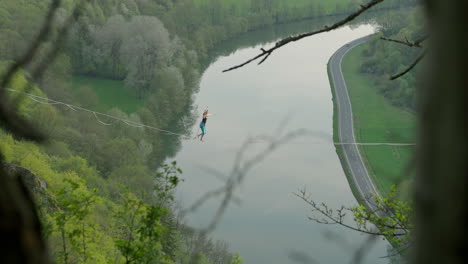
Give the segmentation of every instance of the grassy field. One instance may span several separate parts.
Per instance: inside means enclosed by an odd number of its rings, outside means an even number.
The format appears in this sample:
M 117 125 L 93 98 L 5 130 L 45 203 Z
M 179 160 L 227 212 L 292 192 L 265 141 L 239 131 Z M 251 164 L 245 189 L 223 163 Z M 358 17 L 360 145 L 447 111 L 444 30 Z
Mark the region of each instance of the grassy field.
M 73 91 L 76 92 L 81 88 L 79 87 L 87 86 L 91 88 L 96 94 L 99 100 L 99 105 L 97 111 L 103 111 L 108 110 L 112 108 L 117 108 L 124 112 L 129 113 L 135 112 L 142 103 L 142 101 L 138 99 L 134 93 L 125 87 L 123 81 L 119 81 L 113 80 L 79 76 L 74 76 L 71 81 L 72 83 Z
M 366 44 L 364 44 L 355 48 L 348 53 L 343 60 L 343 72 L 348 88 L 353 110 L 354 129 L 357 142 L 368 143 L 415 143 L 415 129 L 416 119 L 414 114 L 391 105 L 382 95 L 378 94 L 367 77 L 359 72 L 360 62 L 361 60 L 360 55 Z M 360 146 L 360 150 L 373 180 L 379 190 L 383 194 L 387 194 L 394 183 L 401 189 L 408 188 L 410 181 L 409 163 L 411 159 L 414 146 Z

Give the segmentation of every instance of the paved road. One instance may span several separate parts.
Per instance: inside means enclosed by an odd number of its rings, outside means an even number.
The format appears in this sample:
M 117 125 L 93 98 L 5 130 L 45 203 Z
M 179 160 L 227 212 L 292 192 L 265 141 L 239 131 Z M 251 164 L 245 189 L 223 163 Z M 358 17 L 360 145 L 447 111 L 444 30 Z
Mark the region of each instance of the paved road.
M 347 144 L 341 144 L 344 151 L 344 156 L 358 190 L 362 197 L 368 197 L 373 194 L 378 194 L 378 192 L 371 180 L 360 153 L 355 139 L 353 125 L 352 109 L 346 85 L 341 69 L 341 65 L 342 59 L 350 49 L 367 41 L 372 36 L 368 36 L 356 40 L 349 43 L 337 50 L 330 60 L 329 64 L 331 75 L 333 81 L 338 109 L 339 134 L 340 142 L 343 142 Z M 367 206 L 373 207 L 367 203 Z

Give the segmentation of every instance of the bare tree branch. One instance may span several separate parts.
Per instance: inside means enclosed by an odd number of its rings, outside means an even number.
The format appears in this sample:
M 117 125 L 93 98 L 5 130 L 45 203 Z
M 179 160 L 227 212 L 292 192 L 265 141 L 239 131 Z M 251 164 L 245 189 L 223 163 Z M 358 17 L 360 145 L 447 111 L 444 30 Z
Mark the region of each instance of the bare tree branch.
M 65 41 L 69 31 L 72 26 L 80 16 L 83 10 L 84 5 L 90 0 L 81 0 L 75 7 L 71 15 L 68 17 L 59 31 L 53 46 L 45 57 L 32 73 L 32 79 L 35 80 L 40 79 L 42 75 L 46 70 L 48 65 L 53 62 L 53 61 L 62 49 L 63 44 Z
M 225 186 L 220 187 L 220 188 L 207 192 L 204 194 L 198 199 L 188 208 L 180 211 L 181 218 L 182 217 L 183 217 L 188 213 L 194 212 L 199 209 L 202 205 L 210 199 L 213 198 L 217 197 L 223 194 L 227 191 L 227 187 Z
M 1 79 L 0 86 L 0 99 L 2 99 L 2 103 L 0 105 L 0 123 L 3 128 L 14 133 L 13 134 L 23 138 L 37 141 L 41 141 L 45 139 L 45 136 L 40 134 L 29 123 L 18 116 L 13 109 L 12 105 L 5 98 L 5 92 L 15 74 L 22 68 L 29 64 L 36 56 L 41 44 L 46 41 L 50 34 L 54 17 L 57 10 L 60 6 L 62 0 L 53 0 L 47 14 L 40 32 L 24 55 L 11 65 Z
M 4 94 L 5 89 L 10 83 L 12 78 L 17 71 L 24 66 L 29 64 L 36 55 L 42 43 L 49 37 L 51 30 L 54 17 L 57 10 L 60 6 L 62 0 L 53 0 L 47 14 L 43 25 L 40 32 L 29 48 L 23 56 L 10 66 L 5 75 L 1 77 L 0 90 L 0 98 L 2 98 Z
M 397 74 L 390 77 L 390 80 L 394 80 L 401 77 L 413 69 L 425 56 L 427 52 L 425 51 L 407 68 L 407 69 L 402 72 Z
M 264 137 L 252 138 L 251 140 L 247 140 L 236 158 L 236 162 L 229 178 L 226 183 L 224 196 L 214 217 L 208 227 L 203 230 L 206 234 L 215 229 L 233 197 L 235 188 L 240 184 L 251 169 L 262 161 L 271 153 L 280 146 L 297 137 L 306 134 L 306 130 L 299 130 L 287 134 L 279 139 L 273 139 L 270 137 Z M 257 141 L 260 138 L 266 140 L 267 144 L 264 150 L 259 153 L 252 158 L 244 162 L 243 159 L 248 146 Z
M 179 216 L 183 217 L 189 213 L 193 213 L 205 203 L 209 200 L 215 198 L 220 197 L 221 201 L 217 208 L 215 213 L 206 227 L 199 229 L 197 233 L 201 236 L 204 236 L 215 230 L 219 222 L 230 204 L 237 201 L 234 192 L 254 166 L 259 164 L 262 161 L 277 148 L 300 136 L 311 134 L 306 130 L 302 129 L 288 133 L 281 137 L 277 138 L 269 136 L 258 136 L 247 139 L 242 145 L 235 158 L 233 167 L 227 177 L 225 177 L 217 171 L 213 171 L 217 178 L 224 179 L 226 183 L 222 186 L 204 194 L 198 199 L 188 208 L 180 211 Z M 250 147 L 260 141 L 266 143 L 265 147 L 252 157 L 247 159 L 245 157 Z M 200 252 L 200 245 L 196 245 L 195 252 Z M 197 254 L 192 255 L 192 262 L 195 262 Z
M 266 50 L 262 48 L 262 53 L 247 61 L 241 64 L 232 67 L 222 71 L 226 72 L 240 68 L 260 58 L 265 57 L 258 64 L 262 64 L 274 51 L 291 42 L 294 42 L 304 38 L 308 37 L 325 32 L 331 31 L 340 27 L 344 25 L 353 20 L 369 9 L 386 0 L 374 0 L 364 5 L 360 5 L 360 9 L 343 19 L 330 26 L 326 26 L 322 29 L 301 34 L 293 36 L 290 36 L 281 40 L 276 43 L 274 47 Z
M 0 164 L 0 173 L 1 199 L 0 212 L 2 219 L 0 226 L 0 231 L 5 235 L 4 240 L 9 241 L 8 245 L 2 248 L 2 257 L 10 263 L 51 263 L 45 242 L 43 238 L 42 229 L 36 209 L 33 198 L 23 181 L 18 175 L 9 175 L 6 170 L 4 164 Z M 45 136 L 39 133 L 30 123 L 19 116 L 17 112 L 17 108 L 14 101 L 10 100 L 5 94 L 6 89 L 11 83 L 15 75 L 38 57 L 38 53 L 43 43 L 49 40 L 52 33 L 52 25 L 57 11 L 61 4 L 62 0 L 52 0 L 49 7 L 40 31 L 24 54 L 9 66 L 5 72 L 1 77 L 0 84 L 0 126 L 4 129 L 10 132 L 15 136 L 24 139 L 34 140 L 37 142 L 43 141 Z M 38 68 L 32 72 L 33 80 L 41 75 L 58 52 L 61 41 L 56 41 L 53 44 L 45 61 L 41 61 Z M 72 22 L 66 24 L 62 31 L 66 31 Z M 5 158 L 0 152 L 0 162 Z
M 373 227 L 369 228 L 367 224 L 371 223 L 372 219 L 370 217 L 371 211 L 368 215 L 364 215 L 363 218 L 364 222 L 355 226 L 347 224 L 345 222 L 346 211 L 352 212 L 352 210 L 348 208 L 342 207 L 336 210 L 331 209 L 324 203 L 318 204 L 312 200 L 305 190 L 300 190 L 299 193 L 294 193 L 294 195 L 298 197 L 308 204 L 313 212 L 318 212 L 323 218 L 319 219 L 319 218 L 312 216 L 308 219 L 321 224 L 336 225 L 340 225 L 349 229 L 363 233 L 376 236 L 385 236 L 398 237 L 407 235 L 408 233 L 403 230 L 398 224 L 394 225 L 379 222 L 378 225 L 395 231 L 390 233 L 388 232 L 376 230 L 377 229 Z
M 15 111 L 14 105 L 19 102 L 8 102 L 4 94 L 10 83 L 13 77 L 20 69 L 24 68 L 32 62 L 37 56 L 40 46 L 50 37 L 52 29 L 52 24 L 57 10 L 60 6 L 62 0 L 54 0 L 51 4 L 45 20 L 41 30 L 37 37 L 23 56 L 9 67 L 5 74 L 2 78 L 0 84 L 0 98 L 4 100 L 0 105 L 0 123 L 3 128 L 9 131 L 14 135 L 21 138 L 38 141 L 43 141 L 46 137 L 38 131 L 28 122 L 19 116 Z M 58 35 L 46 56 L 32 72 L 31 75 L 32 82 L 40 79 L 49 64 L 53 61 L 60 51 L 69 29 L 79 16 L 83 5 L 89 0 L 82 0 L 74 9 L 72 13 L 58 33 Z M 26 85 L 26 90 L 31 89 L 33 83 L 29 82 Z
M 247 140 L 243 144 L 235 158 L 233 167 L 227 177 L 225 177 L 215 170 L 216 178 L 224 179 L 225 183 L 223 186 L 208 192 L 204 194 L 199 198 L 190 206 L 186 209 L 180 211 L 181 217 L 194 212 L 209 200 L 219 197 L 221 198 L 221 202 L 210 222 L 206 227 L 199 230 L 201 234 L 207 234 L 215 229 L 225 212 L 229 204 L 239 201 L 234 192 L 254 166 L 259 164 L 262 161 L 277 148 L 300 136 L 311 134 L 306 130 L 298 130 L 286 134 L 280 138 L 276 138 L 268 136 L 261 136 L 253 137 Z M 244 159 L 251 145 L 260 141 L 266 143 L 265 147 L 258 153 L 247 160 Z
M 57 56 L 61 51 L 67 36 L 70 29 L 74 23 L 80 16 L 85 3 L 86 3 L 90 0 L 81 0 L 75 7 L 72 12 L 72 13 L 66 20 L 58 32 L 57 36 L 53 42 L 53 46 L 49 48 L 48 52 L 35 67 L 31 71 L 31 79 L 26 85 L 25 91 L 29 92 L 33 87 L 34 82 L 40 80 L 50 64 L 54 61 Z M 18 97 L 18 101 L 13 104 L 19 104 L 19 100 L 25 97 Z
M 411 47 L 415 47 L 422 48 L 422 42 L 426 40 L 427 38 L 427 36 L 425 36 L 413 42 L 406 40 L 408 39 L 402 40 L 389 38 L 385 37 L 381 37 L 380 39 L 384 40 L 401 44 Z

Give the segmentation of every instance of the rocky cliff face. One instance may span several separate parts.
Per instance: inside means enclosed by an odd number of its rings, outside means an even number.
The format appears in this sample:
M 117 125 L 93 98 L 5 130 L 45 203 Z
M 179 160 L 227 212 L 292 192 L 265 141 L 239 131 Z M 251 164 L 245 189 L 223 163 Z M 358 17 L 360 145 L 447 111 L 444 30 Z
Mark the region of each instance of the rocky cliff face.
M 24 168 L 11 164 L 0 161 L 0 234 L 2 245 L 0 249 L 1 263 L 24 264 L 48 264 L 52 263 L 48 254 L 47 247 L 42 234 L 42 229 L 37 212 L 37 206 L 38 200 L 46 200 L 46 184 L 30 171 Z M 32 192 L 37 198 L 35 202 L 31 195 Z
M 45 181 L 41 179 L 37 176 L 27 169 L 10 163 L 4 162 L 2 162 L 2 165 L 6 174 L 11 177 L 14 178 L 16 177 L 20 177 L 23 182 L 28 189 L 33 193 L 36 195 L 37 194 L 44 194 L 45 190 L 47 189 L 47 185 Z

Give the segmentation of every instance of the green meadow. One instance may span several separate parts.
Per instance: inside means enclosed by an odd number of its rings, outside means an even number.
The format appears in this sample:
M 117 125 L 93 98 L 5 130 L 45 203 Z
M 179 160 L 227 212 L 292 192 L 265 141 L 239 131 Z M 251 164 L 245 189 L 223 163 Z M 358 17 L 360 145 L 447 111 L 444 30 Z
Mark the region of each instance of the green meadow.
M 77 94 L 81 87 L 90 87 L 97 96 L 99 103 L 96 110 L 101 111 L 105 111 L 113 108 L 117 108 L 128 114 L 136 111 L 143 102 L 137 98 L 136 94 L 129 89 L 125 87 L 124 82 L 122 81 L 80 76 L 73 76 L 71 80 L 74 93 Z

